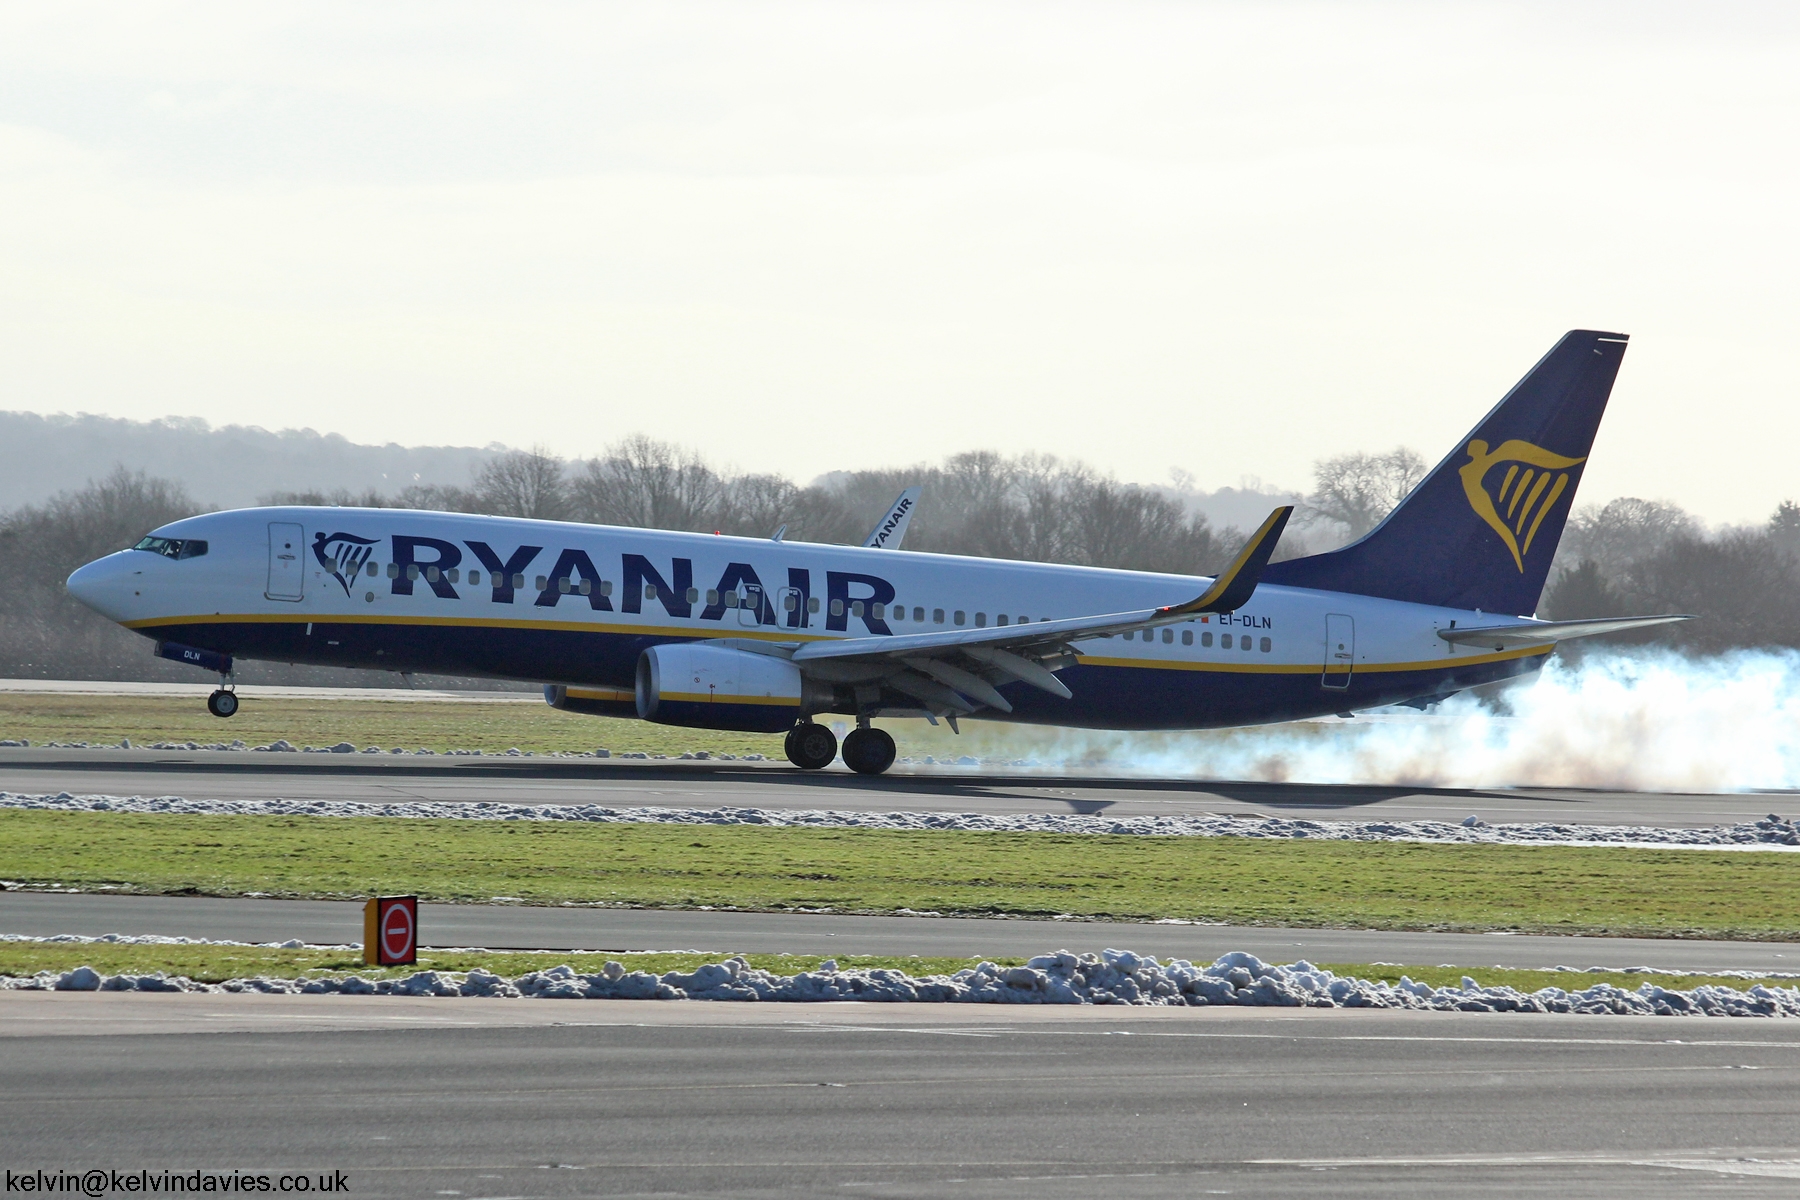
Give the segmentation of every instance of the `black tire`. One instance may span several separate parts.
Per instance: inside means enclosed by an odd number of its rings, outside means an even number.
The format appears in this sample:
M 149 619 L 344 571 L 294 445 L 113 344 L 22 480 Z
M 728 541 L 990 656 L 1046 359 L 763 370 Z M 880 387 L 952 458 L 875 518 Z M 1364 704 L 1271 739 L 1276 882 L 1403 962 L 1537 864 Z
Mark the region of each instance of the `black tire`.
M 784 748 L 789 761 L 802 769 L 817 770 L 826 767 L 836 758 L 838 749 L 836 737 L 826 726 L 811 722 L 803 722 L 795 726 L 786 736 Z
M 207 700 L 207 709 L 213 716 L 221 718 L 228 718 L 234 715 L 238 710 L 239 702 L 234 692 L 220 689 L 212 693 Z
M 842 750 L 845 763 L 856 773 L 868 775 L 878 775 L 886 771 L 895 761 L 897 750 L 891 735 L 879 728 L 868 727 L 855 729 L 845 737 Z

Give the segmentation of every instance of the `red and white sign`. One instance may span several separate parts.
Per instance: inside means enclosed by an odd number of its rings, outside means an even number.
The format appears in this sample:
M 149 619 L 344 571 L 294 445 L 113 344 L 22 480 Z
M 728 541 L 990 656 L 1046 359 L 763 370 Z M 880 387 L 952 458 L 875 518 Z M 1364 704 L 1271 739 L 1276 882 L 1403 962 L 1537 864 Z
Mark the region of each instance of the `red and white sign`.
M 415 963 L 417 955 L 417 898 L 413 896 L 381 897 L 368 901 L 365 912 L 365 961 L 375 965 L 401 965 Z

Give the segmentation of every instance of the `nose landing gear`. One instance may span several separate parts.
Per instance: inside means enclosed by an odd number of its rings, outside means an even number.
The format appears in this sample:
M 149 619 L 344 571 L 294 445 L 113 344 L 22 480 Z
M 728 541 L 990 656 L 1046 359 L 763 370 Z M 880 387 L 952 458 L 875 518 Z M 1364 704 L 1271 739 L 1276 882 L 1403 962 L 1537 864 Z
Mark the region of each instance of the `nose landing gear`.
M 221 686 L 210 694 L 207 700 L 207 708 L 210 714 L 219 718 L 229 718 L 238 711 L 239 702 L 228 676 L 221 676 Z

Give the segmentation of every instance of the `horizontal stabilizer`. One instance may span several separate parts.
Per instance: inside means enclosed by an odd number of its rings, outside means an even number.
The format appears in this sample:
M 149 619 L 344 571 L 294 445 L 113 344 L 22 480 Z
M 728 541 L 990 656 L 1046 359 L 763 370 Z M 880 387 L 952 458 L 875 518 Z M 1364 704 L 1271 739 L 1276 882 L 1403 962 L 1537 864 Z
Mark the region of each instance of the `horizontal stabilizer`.
M 1483 627 L 1439 629 L 1438 636 L 1453 645 L 1468 645 L 1498 649 L 1551 644 L 1561 641 L 1642 628 L 1694 619 L 1692 615 L 1664 615 L 1554 622 L 1535 622 Z

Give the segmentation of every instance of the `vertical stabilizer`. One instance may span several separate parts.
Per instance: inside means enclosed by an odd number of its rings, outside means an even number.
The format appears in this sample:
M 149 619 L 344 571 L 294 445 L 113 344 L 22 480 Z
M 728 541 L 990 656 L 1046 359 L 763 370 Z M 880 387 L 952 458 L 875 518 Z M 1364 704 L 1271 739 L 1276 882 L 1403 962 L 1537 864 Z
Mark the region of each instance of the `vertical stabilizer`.
M 867 548 L 898 549 L 904 537 L 922 490 L 920 486 L 912 486 L 903 491 L 863 544 Z
M 1359 541 L 1327 553 L 1269 565 L 1264 582 L 1505 614 L 1528 615 L 1534 613 L 1628 341 L 1624 334 L 1574 330 L 1564 336 L 1382 523 Z

